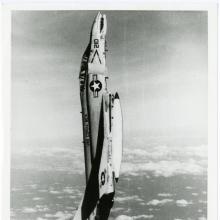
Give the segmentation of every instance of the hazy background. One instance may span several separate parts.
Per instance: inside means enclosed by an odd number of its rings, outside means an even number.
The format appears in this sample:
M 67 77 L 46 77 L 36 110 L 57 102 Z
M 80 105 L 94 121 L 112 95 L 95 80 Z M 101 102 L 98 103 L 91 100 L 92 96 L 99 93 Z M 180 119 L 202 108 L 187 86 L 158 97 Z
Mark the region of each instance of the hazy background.
M 124 127 L 124 154 L 122 168 L 122 175 L 111 218 L 120 218 L 147 219 L 197 219 L 206 220 L 207 138 L 207 12 L 131 11 L 105 11 L 108 21 L 107 42 L 108 46 L 107 63 L 109 75 L 108 87 L 112 92 L 119 91 L 123 113 Z M 12 219 L 66 219 L 72 216 L 80 200 L 85 186 L 83 155 L 81 114 L 78 77 L 81 57 L 88 43 L 90 30 L 96 11 L 13 11 L 12 16 L 12 178 L 12 192 L 11 197 Z

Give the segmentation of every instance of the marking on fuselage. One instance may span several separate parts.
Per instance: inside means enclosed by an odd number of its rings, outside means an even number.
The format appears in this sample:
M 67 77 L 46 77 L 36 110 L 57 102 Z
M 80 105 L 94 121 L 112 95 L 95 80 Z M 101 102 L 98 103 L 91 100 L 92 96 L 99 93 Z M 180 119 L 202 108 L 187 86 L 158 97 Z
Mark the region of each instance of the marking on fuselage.
M 91 61 L 92 64 L 97 53 L 97 55 L 100 63 L 101 65 L 101 60 L 99 56 L 99 54 L 97 50 L 96 49 L 93 57 Z
M 96 98 L 98 97 L 98 93 L 102 88 L 102 83 L 97 79 L 97 75 L 93 75 L 93 80 L 91 81 L 89 86 L 91 91 L 93 92 L 93 97 Z
M 99 39 L 94 39 L 94 48 L 99 48 Z

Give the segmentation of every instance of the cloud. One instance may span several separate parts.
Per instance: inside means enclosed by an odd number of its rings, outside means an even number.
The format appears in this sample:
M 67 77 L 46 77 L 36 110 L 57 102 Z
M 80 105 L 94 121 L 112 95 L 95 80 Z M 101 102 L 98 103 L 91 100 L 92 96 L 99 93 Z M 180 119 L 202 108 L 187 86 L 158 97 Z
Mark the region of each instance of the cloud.
M 129 216 L 123 215 L 121 215 L 115 218 L 117 219 L 114 220 L 133 220 L 133 218 Z
M 63 193 L 64 192 L 68 194 L 73 194 L 74 193 L 74 189 L 71 187 L 66 187 L 63 189 Z
M 183 174 L 200 175 L 202 175 L 204 171 L 203 167 L 197 164 L 198 163 L 194 160 L 186 161 L 188 162 L 172 161 L 171 161 L 164 160 L 156 162 L 150 161 L 146 163 L 138 163 L 126 162 L 122 163 L 122 168 L 121 173 L 136 176 L 140 175 L 141 172 L 151 172 L 156 176 L 170 177 L 171 176 Z
M 44 212 L 49 211 L 49 208 L 45 205 L 36 205 L 35 208 L 36 208 L 38 212 Z
M 147 203 L 147 205 L 158 206 L 158 205 L 161 206 L 174 201 L 172 200 L 174 199 L 165 199 L 159 200 L 155 199 L 150 201 Z
M 84 166 L 84 161 L 82 148 L 80 146 L 82 142 L 77 143 L 72 143 L 80 147 L 73 147 L 65 146 L 62 147 L 58 146 L 48 147 L 47 144 L 39 144 L 37 152 L 36 147 L 33 143 L 33 146 L 26 146 L 24 143 L 24 146 L 20 147 L 18 151 L 15 149 L 12 154 L 13 160 L 12 168 L 20 169 L 25 170 L 50 171 L 66 171 L 72 174 L 84 174 L 85 170 L 81 168 Z M 32 188 L 36 188 L 36 185 L 30 186 L 28 186 Z M 21 162 L 20 158 L 24 158 Z M 33 163 L 33 160 L 38 162 Z M 62 157 L 59 156 L 62 155 Z
M 44 199 L 39 197 L 35 197 L 31 199 L 34 201 L 39 201 Z
M 76 199 L 78 197 L 74 195 L 70 195 L 68 198 L 72 199 Z
M 12 192 L 21 191 L 23 189 L 14 187 L 12 188 L 11 189 Z
M 142 143 L 134 143 L 139 146 L 131 149 L 130 147 L 125 148 L 124 151 L 123 161 L 121 169 L 121 173 L 126 175 L 130 175 L 137 176 L 144 172 L 150 172 L 156 176 L 170 177 L 170 176 L 186 174 L 193 175 L 202 175 L 207 172 L 207 151 L 206 153 L 207 145 L 183 146 L 168 146 L 164 145 L 152 144 L 152 146 L 146 146 L 147 141 Z
M 155 216 L 153 215 L 137 215 L 139 216 L 134 216 L 131 218 L 136 219 L 151 219 Z
M 34 213 L 38 211 L 34 208 L 28 207 L 24 207 L 22 210 L 23 213 Z
M 193 204 L 192 201 L 187 201 L 183 199 L 182 200 L 178 200 L 176 201 L 176 205 L 180 207 L 185 207 L 190 205 Z
M 34 207 L 26 207 L 22 208 L 22 213 L 26 213 L 26 214 L 30 213 L 43 212 L 49 211 L 49 208 L 45 205 L 37 205 Z
M 137 147 L 131 149 L 130 144 L 124 149 L 123 160 L 121 167 L 121 174 L 135 176 L 145 173 L 146 179 L 148 173 L 157 176 L 170 177 L 170 176 L 186 174 L 195 175 L 201 175 L 207 172 L 206 147 L 205 145 L 195 146 L 186 146 L 182 147 L 176 146 L 169 146 L 156 144 L 152 144 L 152 146 L 146 146 L 146 141 L 140 142 L 135 143 Z M 53 148 L 49 148 L 46 146 L 40 146 L 40 150 L 36 152 L 35 147 L 21 147 L 18 153 L 19 158 L 24 156 L 28 158 L 33 157 L 40 158 L 35 161 L 40 161 L 40 163 L 33 163 L 23 164 L 25 163 L 16 164 L 16 168 L 23 169 L 54 171 L 67 171 L 73 174 L 78 174 L 83 175 L 85 171 L 81 168 L 84 166 L 84 161 L 82 148 L 78 147 L 67 146 L 63 147 L 55 146 Z M 65 188 L 65 192 L 71 194 L 71 188 Z M 60 157 L 61 153 L 63 157 Z M 34 189 L 37 186 L 33 186 Z
M 76 209 L 72 206 L 67 206 L 66 209 L 73 210 L 74 210 Z
M 120 207 L 116 207 L 111 210 L 112 212 L 116 212 L 124 210 L 124 208 Z
M 163 160 L 166 158 L 170 159 L 177 158 L 181 159 L 188 160 L 188 158 L 193 159 L 198 158 L 203 159 L 207 159 L 207 145 L 194 145 L 184 146 L 184 147 L 176 145 L 172 146 L 163 145 L 159 144 L 155 144 L 151 146 L 150 147 L 146 146 L 147 140 L 143 140 L 142 142 L 138 142 L 135 140 L 132 141 L 132 144 L 134 144 L 138 146 L 136 148 L 132 148 L 128 147 L 129 148 L 124 149 L 124 152 L 125 156 L 129 157 L 129 159 L 135 159 L 139 158 L 143 159 L 158 160 Z
M 193 196 L 198 196 L 198 193 L 192 193 Z
M 134 201 L 138 201 L 143 202 L 144 200 L 140 198 L 138 197 L 140 196 L 135 195 L 134 196 L 130 196 L 120 197 L 116 197 L 115 200 L 116 202 L 120 202 L 131 201 L 129 200 Z
M 52 194 L 60 194 L 61 192 L 54 190 L 53 190 L 48 191 Z
M 160 197 L 172 197 L 173 195 L 169 193 L 158 193 L 157 195 Z
M 37 189 L 38 185 L 36 184 L 29 184 L 31 185 L 26 185 L 29 187 L 33 189 Z
M 203 216 L 201 217 L 199 217 L 198 220 L 206 220 L 207 218 Z
M 151 219 L 155 216 L 151 215 L 147 215 L 143 214 L 145 215 L 140 215 L 129 217 L 131 216 L 121 215 L 115 218 L 115 220 L 128 220 L 143 219 Z
M 57 220 L 67 220 L 73 217 L 75 215 L 72 213 L 70 213 L 66 211 L 62 212 L 63 211 L 59 211 L 54 214 L 45 214 L 45 217 L 48 218 L 57 218 Z
M 83 194 L 82 191 L 79 190 L 79 189 L 71 187 L 64 187 L 62 191 L 67 194 L 71 194 L 71 196 L 75 198 L 80 197 L 82 197 Z

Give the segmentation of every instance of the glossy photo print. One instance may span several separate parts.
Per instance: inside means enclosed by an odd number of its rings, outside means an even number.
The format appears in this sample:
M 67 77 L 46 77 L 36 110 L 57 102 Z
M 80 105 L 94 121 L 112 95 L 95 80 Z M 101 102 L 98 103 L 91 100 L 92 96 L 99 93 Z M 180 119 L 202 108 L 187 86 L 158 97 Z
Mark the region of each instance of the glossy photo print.
M 207 220 L 208 137 L 208 11 L 167 11 L 79 10 L 25 10 L 13 10 L 11 16 L 11 163 L 10 213 L 11 220 L 84 220 L 88 219 L 111 220 Z

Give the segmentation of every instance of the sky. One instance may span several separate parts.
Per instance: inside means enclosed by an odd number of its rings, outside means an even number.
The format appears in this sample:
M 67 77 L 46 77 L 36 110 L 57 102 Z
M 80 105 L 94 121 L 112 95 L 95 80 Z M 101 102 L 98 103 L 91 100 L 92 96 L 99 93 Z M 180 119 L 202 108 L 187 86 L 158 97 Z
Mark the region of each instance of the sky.
M 108 51 L 107 58 L 107 65 L 109 77 L 108 88 L 113 92 L 118 91 L 120 96 L 123 114 L 125 136 L 133 136 L 142 134 L 150 136 L 207 136 L 207 12 L 171 12 L 167 11 L 159 12 L 149 11 L 145 12 L 135 11 L 103 11 L 107 16 L 108 25 L 107 36 Z M 88 43 L 91 24 L 98 11 L 15 11 L 12 15 L 12 143 L 25 142 L 32 142 L 68 140 L 74 137 L 82 137 L 81 109 L 80 102 L 78 77 L 81 57 Z

